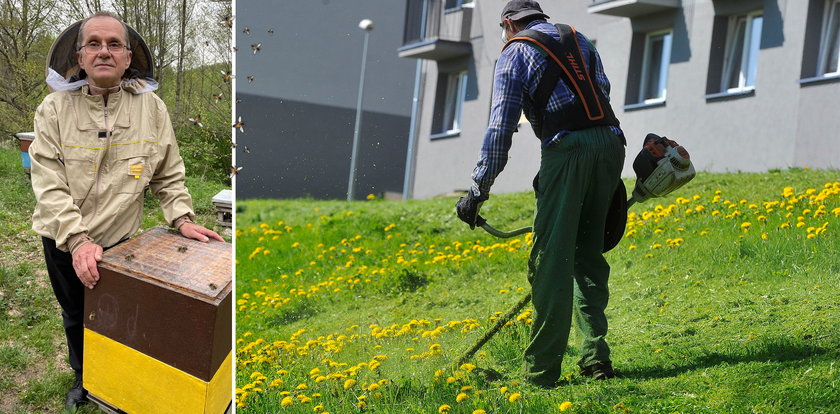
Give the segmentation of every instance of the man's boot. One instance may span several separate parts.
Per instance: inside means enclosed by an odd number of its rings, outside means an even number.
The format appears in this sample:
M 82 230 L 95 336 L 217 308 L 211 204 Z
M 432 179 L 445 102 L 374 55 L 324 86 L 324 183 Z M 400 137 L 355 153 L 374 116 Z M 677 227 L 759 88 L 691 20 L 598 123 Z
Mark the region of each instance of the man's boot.
M 72 386 L 67 393 L 66 398 L 66 407 L 68 410 L 72 410 L 89 401 L 87 397 L 88 393 L 83 387 L 81 376 L 77 375 L 75 380 Z

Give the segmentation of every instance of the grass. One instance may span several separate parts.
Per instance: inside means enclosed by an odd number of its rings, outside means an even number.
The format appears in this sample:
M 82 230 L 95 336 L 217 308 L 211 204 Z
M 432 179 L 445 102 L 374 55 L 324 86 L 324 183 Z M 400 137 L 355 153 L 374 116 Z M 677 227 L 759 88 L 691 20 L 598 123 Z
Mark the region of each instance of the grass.
M 31 215 L 35 205 L 30 182 L 22 170 L 19 149 L 0 146 L 0 243 L 3 247 L 0 251 L 0 336 L 0 413 L 61 413 L 65 393 L 74 380 L 67 359 L 67 349 L 61 319 L 61 311 L 52 293 L 47 275 L 39 236 L 31 230 Z M 198 223 L 214 229 L 215 215 L 211 199 L 224 185 L 187 178 L 187 185 L 193 197 Z M 142 229 L 165 224 L 155 197 L 147 197 Z M 97 413 L 98 409 L 86 405 L 78 413 Z
M 528 307 L 494 337 L 466 367 L 451 366 L 503 312 L 507 311 L 528 289 L 525 272 L 530 236 L 499 240 L 479 230 L 472 231 L 453 216 L 454 199 L 401 202 L 355 202 L 240 200 L 237 204 L 237 403 L 242 413 L 300 412 L 471 413 L 546 412 L 608 413 L 615 412 L 761 412 L 831 412 L 840 406 L 840 336 L 838 332 L 840 281 L 840 173 L 792 168 L 760 174 L 703 174 L 668 198 L 652 200 L 632 207 L 626 236 L 607 257 L 612 266 L 609 340 L 620 378 L 600 383 L 576 375 L 577 346 L 570 343 L 562 370 L 569 384 L 548 392 L 522 382 L 522 351 L 527 344 L 532 314 Z M 498 228 L 509 229 L 529 225 L 533 215 L 533 193 L 492 196 L 481 213 Z M 483 375 L 473 367 L 494 369 L 504 376 L 498 381 Z

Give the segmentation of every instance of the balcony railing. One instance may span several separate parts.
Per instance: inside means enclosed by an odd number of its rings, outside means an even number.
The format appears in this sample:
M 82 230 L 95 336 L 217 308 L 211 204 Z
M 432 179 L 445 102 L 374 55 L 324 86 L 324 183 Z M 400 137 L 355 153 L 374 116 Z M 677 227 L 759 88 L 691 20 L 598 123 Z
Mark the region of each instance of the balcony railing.
M 667 10 L 671 10 L 679 8 L 681 4 L 681 0 L 593 0 L 592 4 L 588 7 L 588 13 L 594 13 L 631 18 Z
M 473 9 L 470 3 L 465 4 L 451 0 L 407 0 L 403 45 L 398 51 L 400 57 L 420 58 L 438 60 L 443 60 L 469 54 L 472 48 L 469 40 Z

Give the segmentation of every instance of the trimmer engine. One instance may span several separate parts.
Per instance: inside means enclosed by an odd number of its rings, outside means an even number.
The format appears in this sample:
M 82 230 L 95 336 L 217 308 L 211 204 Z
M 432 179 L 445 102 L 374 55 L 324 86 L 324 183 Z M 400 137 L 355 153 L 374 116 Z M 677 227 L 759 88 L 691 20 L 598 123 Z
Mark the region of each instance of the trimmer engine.
M 637 180 L 628 204 L 644 201 L 650 198 L 664 196 L 681 187 L 695 177 L 696 173 L 687 151 L 673 140 L 651 133 L 646 136 L 642 149 L 633 162 L 633 168 L 637 176 Z

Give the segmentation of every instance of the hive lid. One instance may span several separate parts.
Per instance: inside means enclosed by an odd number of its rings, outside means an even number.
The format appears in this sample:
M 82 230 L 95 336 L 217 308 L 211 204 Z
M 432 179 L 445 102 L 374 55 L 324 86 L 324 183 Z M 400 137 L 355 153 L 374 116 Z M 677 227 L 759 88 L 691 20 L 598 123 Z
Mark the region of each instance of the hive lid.
M 212 240 L 206 243 L 184 237 L 176 231 L 159 226 L 150 229 L 135 237 L 112 248 L 105 252 L 99 266 L 110 270 L 153 282 L 201 298 L 212 300 L 219 300 L 231 289 L 232 253 L 231 244 Z
M 232 191 L 229 189 L 223 189 L 216 194 L 212 199 L 213 204 L 224 204 L 228 206 L 232 204 Z

